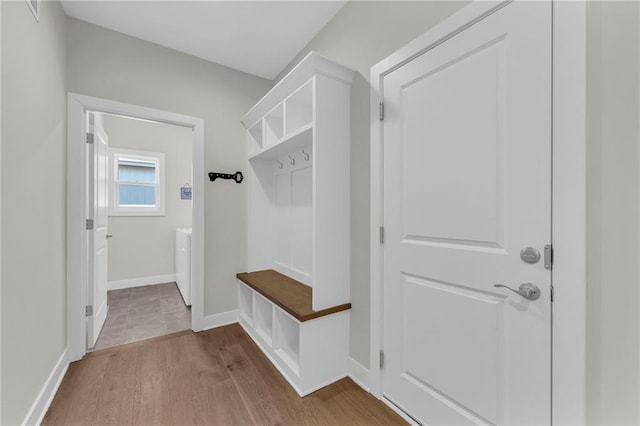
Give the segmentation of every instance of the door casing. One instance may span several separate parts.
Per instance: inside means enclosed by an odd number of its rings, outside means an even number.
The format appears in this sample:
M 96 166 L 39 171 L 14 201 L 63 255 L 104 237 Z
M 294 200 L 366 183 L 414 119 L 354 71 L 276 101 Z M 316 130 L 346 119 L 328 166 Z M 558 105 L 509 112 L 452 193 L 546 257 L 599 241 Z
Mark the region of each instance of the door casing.
M 584 424 L 586 419 L 586 6 L 584 2 L 552 1 L 552 8 L 552 159 L 552 242 L 554 249 L 554 300 L 552 330 L 552 421 L 556 424 Z M 383 166 L 382 123 L 379 118 L 384 76 L 511 2 L 498 2 L 475 1 L 371 68 L 370 78 L 371 88 L 370 120 L 371 126 L 371 179 L 370 280 L 371 284 L 370 351 L 370 392 L 394 408 L 383 396 L 382 377 L 379 364 L 379 352 L 382 348 L 383 312 L 383 246 L 379 243 L 380 227 L 384 225 L 383 214 Z
M 81 359 L 86 353 L 86 332 L 85 309 L 87 294 L 88 241 L 85 228 L 87 196 L 86 163 L 86 111 L 109 113 L 123 115 L 191 128 L 193 129 L 193 176 L 205 176 L 204 165 L 204 119 L 73 93 L 69 92 L 67 98 L 67 260 L 67 337 L 68 359 L 71 362 Z M 204 325 L 204 179 L 195 179 L 193 183 L 193 228 L 191 265 L 192 273 L 192 330 L 197 331 L 203 330 Z

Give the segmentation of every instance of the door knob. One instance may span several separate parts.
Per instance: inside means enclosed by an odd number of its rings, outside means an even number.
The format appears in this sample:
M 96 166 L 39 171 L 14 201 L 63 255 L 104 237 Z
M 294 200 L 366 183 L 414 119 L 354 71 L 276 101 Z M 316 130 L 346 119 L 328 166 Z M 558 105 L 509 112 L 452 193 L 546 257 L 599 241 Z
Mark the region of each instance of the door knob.
M 111 234 L 107 234 L 106 237 L 106 239 L 112 238 L 114 236 Z
M 529 283 L 524 283 L 519 286 L 518 291 L 512 288 L 505 285 L 499 284 L 495 284 L 494 287 L 500 287 L 508 289 L 520 295 L 528 300 L 537 300 L 540 296 L 540 290 L 535 284 Z

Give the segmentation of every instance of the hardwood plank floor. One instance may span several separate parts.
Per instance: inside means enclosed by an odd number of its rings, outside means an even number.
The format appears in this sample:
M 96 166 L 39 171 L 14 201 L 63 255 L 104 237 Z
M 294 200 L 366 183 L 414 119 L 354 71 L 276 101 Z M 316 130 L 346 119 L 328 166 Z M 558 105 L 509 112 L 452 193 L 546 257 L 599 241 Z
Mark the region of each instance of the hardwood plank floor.
M 43 425 L 305 425 L 392 425 L 405 423 L 398 415 L 347 378 L 343 379 L 304 398 L 299 397 L 238 324 L 234 324 L 200 333 L 182 332 L 91 353 L 79 362 L 72 363 L 43 421 Z

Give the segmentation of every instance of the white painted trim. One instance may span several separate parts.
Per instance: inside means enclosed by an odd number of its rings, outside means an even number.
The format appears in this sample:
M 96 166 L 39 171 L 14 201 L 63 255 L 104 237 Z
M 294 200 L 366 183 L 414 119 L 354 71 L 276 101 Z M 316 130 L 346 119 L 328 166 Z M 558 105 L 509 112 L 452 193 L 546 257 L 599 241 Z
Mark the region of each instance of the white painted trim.
M 25 425 L 39 425 L 42 421 L 60 385 L 64 377 L 69 365 L 67 354 L 67 350 L 65 349 L 54 367 L 48 377 L 25 418 L 22 424 Z
M 86 110 L 122 115 L 186 127 L 193 128 L 193 174 L 201 177 L 193 181 L 193 222 L 191 267 L 192 275 L 192 331 L 203 330 L 204 318 L 204 188 L 206 175 L 204 168 L 204 121 L 200 118 L 73 93 L 68 93 L 67 140 L 67 322 L 68 356 L 70 361 L 80 360 L 86 354 L 86 325 L 84 313 L 87 280 L 87 246 L 85 229 L 86 181 L 84 174 L 86 167 L 85 121 L 84 114 Z
M 86 352 L 86 326 L 84 306 L 87 300 L 87 289 L 86 285 L 88 277 L 87 265 L 88 261 L 87 251 L 88 243 L 85 233 L 84 224 L 86 217 L 84 195 L 87 189 L 87 185 L 85 173 L 86 167 L 86 160 L 85 149 L 80 145 L 87 130 L 84 118 L 85 109 L 78 99 L 68 94 L 67 133 L 67 255 L 66 261 L 67 277 L 67 345 L 69 360 L 74 361 L 81 359 Z
M 552 422 L 557 425 L 574 424 L 585 424 L 586 420 L 586 211 L 586 8 L 585 2 L 553 1 L 553 133 L 552 236 L 555 260 L 552 276 L 554 291 L 552 337 Z
M 207 330 L 224 326 L 239 322 L 239 310 L 233 310 L 217 314 L 209 315 L 204 317 L 203 326 L 202 330 Z
M 435 47 L 445 41 L 497 10 L 512 2 L 514 0 L 493 0 L 489 1 L 479 0 L 472 3 L 447 18 L 439 24 L 407 44 L 395 52 L 372 67 L 370 76 L 375 78 L 372 83 L 379 81 L 379 77 L 383 76 L 389 73 Z
M 586 79 L 586 27 L 585 2 L 553 1 L 553 60 L 553 107 L 553 205 L 552 212 L 555 259 L 553 278 L 555 293 L 553 328 L 553 341 L 552 418 L 553 424 L 584 424 L 585 420 L 586 298 L 586 176 L 585 141 Z M 379 228 L 383 223 L 382 160 L 381 124 L 378 117 L 382 77 L 457 33 L 457 29 L 477 22 L 477 17 L 485 16 L 501 4 L 494 2 L 475 1 L 373 67 L 370 74 L 371 88 L 370 118 L 371 122 L 371 253 L 371 324 L 370 363 L 371 393 L 382 399 L 382 378 L 378 362 L 378 354 L 382 346 L 382 247 L 377 243 Z
M 143 277 L 112 281 L 109 281 L 107 285 L 108 290 L 116 290 L 130 288 L 174 282 L 176 281 L 176 274 L 167 274 L 169 275 L 164 275 Z
M 34 6 L 31 1 L 32 0 L 25 0 L 29 9 L 37 22 L 39 22 L 39 16 L 41 5 L 41 0 L 36 0 L 36 4 L 35 8 Z
M 348 363 L 348 376 L 359 386 L 365 391 L 369 392 L 370 388 L 370 374 L 369 370 L 353 358 L 349 358 Z
M 383 247 L 380 243 L 380 228 L 383 224 L 383 178 L 382 174 L 383 166 L 382 145 L 381 136 L 383 129 L 379 117 L 379 105 L 382 100 L 380 92 L 382 80 L 382 69 L 379 64 L 371 68 L 370 83 L 370 119 L 371 125 L 370 134 L 370 266 L 370 392 L 378 398 L 382 398 L 382 379 L 379 364 L 379 356 L 383 340 L 383 334 L 382 277 L 384 276 L 383 267 Z
M 159 152 L 143 151 L 117 147 L 108 147 L 108 170 L 112 170 L 108 175 L 108 217 L 156 216 L 166 216 L 166 194 L 167 190 L 166 185 L 165 153 Z M 156 171 L 157 183 L 148 185 L 156 188 L 156 206 L 119 206 L 119 192 L 118 165 L 116 157 L 119 161 L 120 157 L 128 157 L 134 159 L 152 161 L 156 164 Z
M 414 426 L 423 426 L 418 423 L 411 417 L 409 416 L 403 411 L 389 400 L 387 398 L 383 397 L 381 399 L 385 405 L 386 405 L 390 408 L 397 414 L 406 421 L 409 425 Z
M 1 75 L 2 65 L 1 53 L 0 56 L 0 165 L 1 163 L 2 139 L 2 116 L 3 118 L 2 109 L 2 90 L 1 85 L 2 79 Z M 2 236 L 1 225 L 2 222 L 1 217 L 1 213 L 2 209 L 1 206 L 2 202 L 1 189 L 2 188 L 1 181 L 1 167 L 0 170 L 0 248 L 1 246 Z M 1 321 L 2 316 L 1 312 L 2 300 L 2 288 L 1 277 L 0 280 L 0 330 L 2 330 Z M 2 418 L 2 386 L 0 386 L 0 423 Z M 1 40 L 2 14 L 1 12 L 2 8 L 0 5 L 0 46 L 2 45 Z M 2 340 L 0 337 L 0 367 L 2 364 Z M 0 278 L 2 275 L 1 270 L 2 268 L 0 260 Z M 0 250 L 0 259 L 2 259 L 1 248 Z

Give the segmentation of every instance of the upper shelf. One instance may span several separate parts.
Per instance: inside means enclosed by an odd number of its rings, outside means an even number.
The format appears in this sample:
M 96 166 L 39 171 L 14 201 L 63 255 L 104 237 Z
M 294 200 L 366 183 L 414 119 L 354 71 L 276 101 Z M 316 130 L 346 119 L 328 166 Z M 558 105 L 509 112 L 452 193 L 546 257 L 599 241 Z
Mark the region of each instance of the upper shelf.
M 311 52 L 265 95 L 241 120 L 246 129 L 250 129 L 262 118 L 276 107 L 281 102 L 297 89 L 310 79 L 314 75 L 318 73 L 345 83 L 350 84 L 353 79 L 354 71 L 342 65 L 336 63 L 322 56 L 315 52 Z
M 277 141 L 273 144 L 249 155 L 249 159 L 259 158 L 266 159 L 275 159 L 296 150 L 306 147 L 312 143 L 313 139 L 313 128 L 312 124 L 308 124 L 295 132 Z

